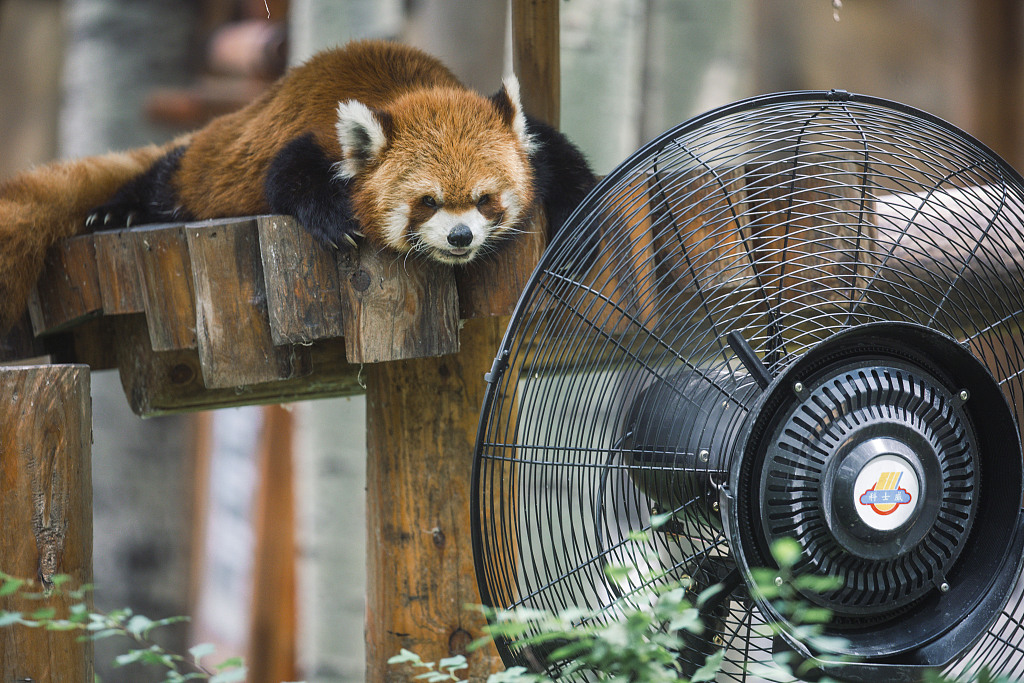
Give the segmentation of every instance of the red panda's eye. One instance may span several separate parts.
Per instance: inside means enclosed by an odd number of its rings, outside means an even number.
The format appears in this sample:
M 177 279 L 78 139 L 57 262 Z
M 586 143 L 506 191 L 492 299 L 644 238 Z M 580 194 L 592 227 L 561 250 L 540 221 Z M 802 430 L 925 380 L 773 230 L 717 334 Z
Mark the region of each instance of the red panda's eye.
M 422 196 L 422 203 L 427 207 L 433 209 L 439 208 L 439 203 L 434 197 L 429 195 Z
M 491 202 L 491 195 L 487 194 L 482 194 L 477 201 L 477 207 L 481 207 L 485 206 Z

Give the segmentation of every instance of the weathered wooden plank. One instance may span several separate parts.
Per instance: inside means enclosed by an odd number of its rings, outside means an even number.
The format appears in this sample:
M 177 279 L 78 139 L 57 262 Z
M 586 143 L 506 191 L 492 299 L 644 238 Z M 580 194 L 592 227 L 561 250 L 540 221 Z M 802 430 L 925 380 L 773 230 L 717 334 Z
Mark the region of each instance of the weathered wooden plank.
M 192 266 L 192 275 L 196 300 L 196 334 L 204 384 L 211 389 L 242 386 L 289 378 L 308 372 L 307 354 L 302 346 L 276 346 L 271 334 L 258 233 L 255 218 L 217 220 L 185 225 L 185 230 Z
M 343 335 L 341 297 L 336 255 L 323 247 L 290 216 L 257 216 L 257 221 L 271 332 L 275 344 L 302 343 Z
M 359 248 L 339 255 L 344 328 L 348 361 L 352 363 L 371 363 L 454 353 L 459 349 L 457 292 L 452 268 L 438 263 L 381 250 L 365 241 Z
M 511 314 L 547 243 L 547 223 L 542 210 L 538 206 L 533 220 L 529 223 L 528 232 L 517 236 L 492 256 L 482 258 L 455 270 L 459 307 L 459 317 L 463 319 L 492 316 L 506 316 Z
M 309 374 L 293 378 L 246 386 L 210 389 L 204 385 L 198 351 L 194 349 L 183 349 L 159 352 L 153 350 L 144 317 L 140 315 L 115 317 L 118 341 L 118 369 L 127 400 L 134 413 L 144 417 L 248 405 L 269 404 L 359 394 L 364 392 L 358 381 L 359 367 L 346 363 L 344 345 L 341 339 L 326 340 L 315 343 L 307 349 L 310 368 Z
M 35 335 L 50 334 L 67 329 L 84 320 L 99 314 L 103 308 L 96 268 L 95 253 L 91 234 L 66 239 L 49 250 L 46 256 L 43 272 L 30 295 L 28 307 Z
M 375 364 L 367 367 L 367 550 L 366 681 L 391 681 L 386 659 L 403 646 L 432 661 L 455 654 L 467 655 L 473 680 L 480 680 L 500 664 L 493 649 L 482 648 L 467 654 L 466 646 L 479 636 L 485 622 L 481 614 L 463 607 L 480 601 L 475 579 L 469 517 L 465 513 L 470 503 L 468 478 L 485 384 L 480 378 L 490 367 L 504 329 L 497 318 L 468 320 L 463 330 L 463 350 L 455 355 Z
M 144 292 L 145 309 L 153 348 L 159 351 L 196 348 L 196 317 L 191 262 L 183 225 L 156 225 L 137 229 L 129 232 L 135 238 L 136 256 Z
M 97 232 L 93 234 L 99 283 L 104 315 L 138 313 L 145 311 L 145 294 L 137 260 L 137 250 L 135 237 L 127 230 Z
M 51 365 L 0 369 L 0 515 L 3 522 L 0 547 L 4 571 L 15 576 L 40 580 L 45 585 L 58 573 L 70 575 L 72 588 L 92 582 L 91 412 L 89 370 L 85 366 Z M 81 642 L 76 631 L 61 632 L 24 628 L 1 628 L 0 633 L 0 681 L 68 681 L 74 683 L 93 683 L 92 642 Z M 10 596 L 0 597 L 0 610 L 32 612 L 45 607 L 54 607 L 58 616 L 67 617 L 73 600 L 65 595 L 58 594 L 42 600 L 25 600 Z

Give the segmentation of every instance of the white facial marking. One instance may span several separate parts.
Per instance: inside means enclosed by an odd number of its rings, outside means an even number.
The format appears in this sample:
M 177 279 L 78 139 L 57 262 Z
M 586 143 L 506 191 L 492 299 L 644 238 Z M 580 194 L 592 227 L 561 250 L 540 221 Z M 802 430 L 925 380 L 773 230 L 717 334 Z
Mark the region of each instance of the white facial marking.
M 428 246 L 445 253 L 460 257 L 471 254 L 485 242 L 491 231 L 491 222 L 475 208 L 457 213 L 443 209 L 438 211 L 428 220 L 420 226 L 419 235 L 422 242 Z M 448 241 L 448 237 L 455 228 L 460 225 L 465 225 L 472 232 L 472 240 L 467 246 L 455 246 Z
M 382 227 L 385 239 L 388 244 L 394 247 L 401 247 L 406 245 L 405 234 L 409 221 L 410 210 L 408 205 L 403 204 L 389 211 Z
M 505 209 L 505 224 L 513 224 L 518 221 L 524 208 L 517 193 L 511 190 L 507 190 L 501 193 L 501 200 L 502 204 Z
M 352 178 L 360 172 L 366 163 L 376 158 L 388 142 L 382 124 L 367 106 L 356 100 L 350 100 L 338 103 L 336 129 L 343 156 L 343 159 L 338 166 L 337 176 L 342 179 Z

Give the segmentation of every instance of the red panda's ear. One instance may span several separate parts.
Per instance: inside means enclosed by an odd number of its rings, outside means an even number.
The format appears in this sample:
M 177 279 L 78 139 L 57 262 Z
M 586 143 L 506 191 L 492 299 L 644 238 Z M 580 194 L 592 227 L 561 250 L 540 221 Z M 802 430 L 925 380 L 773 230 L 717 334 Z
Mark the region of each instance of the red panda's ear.
M 357 175 L 371 162 L 377 158 L 388 143 L 391 126 L 391 119 L 388 113 L 370 108 L 354 99 L 338 104 L 336 129 L 342 153 L 342 159 L 339 165 L 338 176 L 342 178 L 351 178 Z
M 527 152 L 532 152 L 534 145 L 533 140 L 527 129 L 526 118 L 521 104 L 519 83 L 515 75 L 509 75 L 503 81 L 503 88 L 490 98 L 506 125 L 510 126 Z

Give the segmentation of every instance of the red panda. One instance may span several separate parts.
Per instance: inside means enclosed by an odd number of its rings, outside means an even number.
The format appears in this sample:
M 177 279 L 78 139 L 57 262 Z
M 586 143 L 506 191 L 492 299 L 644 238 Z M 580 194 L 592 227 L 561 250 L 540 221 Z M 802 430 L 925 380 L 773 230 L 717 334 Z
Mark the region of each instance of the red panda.
M 91 229 L 269 213 L 291 214 L 323 244 L 338 248 L 362 236 L 400 252 L 414 252 L 447 264 L 460 265 L 496 249 L 502 240 L 520 231 L 536 199 L 543 203 L 552 231 L 556 230 L 596 181 L 582 154 L 560 132 L 523 114 L 516 78 L 510 76 L 496 94 L 487 98 L 468 89 L 439 61 L 411 47 L 379 41 L 366 41 L 320 53 L 287 73 L 247 107 L 215 119 L 201 129 L 164 146 L 47 165 L 0 183 L 0 279 L 8 294 L 0 300 L 0 330 L 5 329 L 24 308 L 29 290 L 39 274 L 45 250 L 60 239 Z

